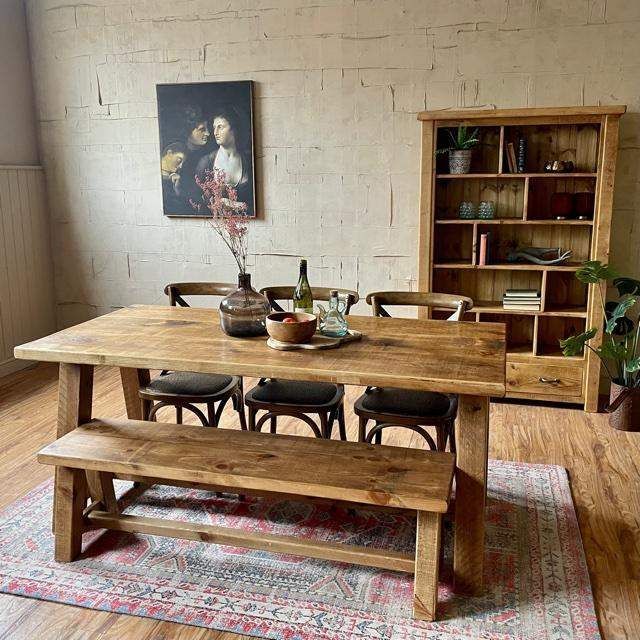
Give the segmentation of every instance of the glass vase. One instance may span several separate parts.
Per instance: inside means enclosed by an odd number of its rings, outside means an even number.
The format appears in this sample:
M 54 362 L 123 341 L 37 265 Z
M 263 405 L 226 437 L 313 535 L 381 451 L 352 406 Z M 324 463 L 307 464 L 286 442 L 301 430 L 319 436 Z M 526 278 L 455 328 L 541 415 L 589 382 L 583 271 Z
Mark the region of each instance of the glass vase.
M 253 289 L 251 285 L 251 275 L 247 273 L 240 273 L 238 277 L 238 289 L 223 299 L 220 304 L 220 321 L 222 330 L 228 335 L 234 337 L 252 337 L 266 334 L 266 317 L 271 311 L 270 305 L 266 297 Z

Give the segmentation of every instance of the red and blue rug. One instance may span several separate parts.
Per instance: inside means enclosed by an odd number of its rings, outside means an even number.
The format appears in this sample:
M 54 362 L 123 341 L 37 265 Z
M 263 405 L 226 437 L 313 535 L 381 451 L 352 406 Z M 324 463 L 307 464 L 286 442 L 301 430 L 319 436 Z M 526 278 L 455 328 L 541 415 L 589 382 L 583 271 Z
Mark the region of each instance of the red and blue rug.
M 490 462 L 485 573 L 486 595 L 476 598 L 457 597 L 451 591 L 451 524 L 445 529 L 445 558 L 439 591 L 438 622 L 430 623 L 412 620 L 412 575 L 288 555 L 136 534 L 100 531 L 85 534 L 81 559 L 69 564 L 54 563 L 50 528 L 51 482 L 41 486 L 0 513 L 0 591 L 100 610 L 148 617 L 277 640 L 596 640 L 599 634 L 581 539 L 565 470 L 559 467 L 494 461 Z M 355 512 L 305 503 L 251 499 L 241 502 L 234 497 L 193 490 L 154 486 L 127 508 L 127 513 L 228 526 L 255 532 L 275 533 L 410 551 L 414 544 L 414 518 L 400 513 L 359 510 Z

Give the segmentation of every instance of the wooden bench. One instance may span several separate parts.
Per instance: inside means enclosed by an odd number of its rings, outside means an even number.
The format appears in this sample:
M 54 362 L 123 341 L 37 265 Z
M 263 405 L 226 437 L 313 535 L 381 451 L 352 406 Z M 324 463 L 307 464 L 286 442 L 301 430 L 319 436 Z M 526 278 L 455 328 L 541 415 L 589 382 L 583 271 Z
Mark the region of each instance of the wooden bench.
M 95 420 L 77 428 L 43 449 L 38 455 L 39 462 L 57 466 L 57 487 L 55 499 L 55 560 L 62 562 L 73 561 L 80 552 L 82 532 L 93 527 L 205 541 L 220 544 L 280 552 L 414 573 L 414 617 L 431 620 L 435 617 L 440 546 L 441 514 L 447 510 L 454 467 L 454 457 L 448 453 L 309 438 L 136 421 Z M 415 510 L 417 514 L 416 556 L 393 551 L 265 534 L 250 533 L 223 527 L 120 514 L 113 487 L 113 478 L 124 478 L 148 484 L 155 483 L 251 493 L 267 493 Z

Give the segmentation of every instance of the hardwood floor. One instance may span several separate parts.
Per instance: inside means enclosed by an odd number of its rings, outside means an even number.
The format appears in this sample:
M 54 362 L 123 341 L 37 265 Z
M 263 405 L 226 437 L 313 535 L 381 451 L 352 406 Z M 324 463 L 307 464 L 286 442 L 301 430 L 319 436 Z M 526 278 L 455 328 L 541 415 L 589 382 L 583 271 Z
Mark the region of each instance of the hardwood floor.
M 568 469 L 586 552 L 603 637 L 607 640 L 637 640 L 640 636 L 640 435 L 617 432 L 607 427 L 605 415 L 589 414 L 576 410 L 508 404 L 493 404 L 491 410 L 490 457 L 502 459 L 563 465 Z M 57 388 L 57 368 L 52 365 L 42 365 L 0 380 L 0 509 L 52 475 L 52 467 L 36 464 L 34 453 L 54 438 Z M 80 639 L 119 640 L 126 637 L 141 640 L 238 640 L 242 636 L 142 618 L 94 611 L 0 594 L 0 639 Z M 126 417 L 118 370 L 97 367 L 94 394 L 94 416 Z M 352 387 L 347 394 L 347 416 L 349 439 L 355 439 L 357 423 L 348 408 L 361 391 Z M 396 445 L 422 446 L 417 436 L 397 435 Z M 278 428 L 282 433 L 297 433 L 298 425 L 291 419 Z M 223 418 L 222 427 L 234 426 L 234 414 L 228 410 Z M 172 420 L 169 410 L 164 419 Z

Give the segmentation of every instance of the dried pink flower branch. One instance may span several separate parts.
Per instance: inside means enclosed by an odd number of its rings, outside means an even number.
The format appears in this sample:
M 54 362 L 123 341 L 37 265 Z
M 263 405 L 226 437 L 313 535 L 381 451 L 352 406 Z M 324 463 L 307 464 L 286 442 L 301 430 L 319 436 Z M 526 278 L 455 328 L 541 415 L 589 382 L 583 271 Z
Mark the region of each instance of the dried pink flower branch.
M 195 176 L 195 181 L 202 190 L 204 203 L 212 214 L 211 225 L 228 247 L 237 263 L 241 274 L 246 274 L 246 262 L 248 250 L 248 228 L 246 215 L 247 207 L 246 203 L 237 201 L 237 190 L 226 183 L 224 172 L 215 168 L 211 170 L 206 170 L 203 177 Z M 190 201 L 195 210 L 201 210 L 201 204 Z

